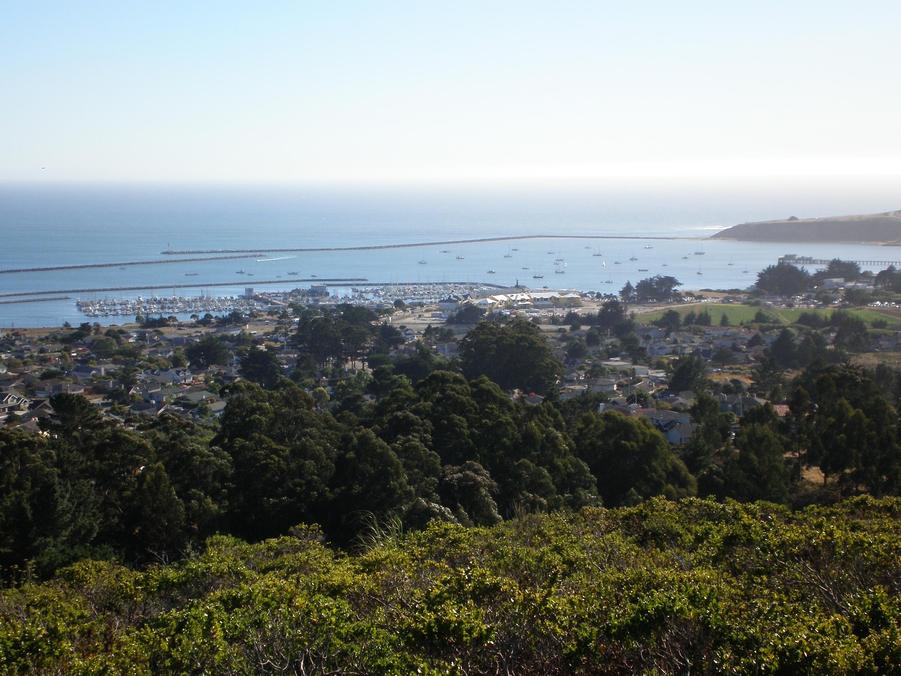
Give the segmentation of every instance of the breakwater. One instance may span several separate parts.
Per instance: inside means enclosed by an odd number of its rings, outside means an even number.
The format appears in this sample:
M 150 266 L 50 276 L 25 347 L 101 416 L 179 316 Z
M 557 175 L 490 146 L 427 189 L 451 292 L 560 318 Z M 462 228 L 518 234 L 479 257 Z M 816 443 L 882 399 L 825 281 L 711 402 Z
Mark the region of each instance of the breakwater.
M 43 272 L 103 268 L 138 266 L 195 262 L 201 262 L 223 260 L 245 259 L 264 254 L 261 252 L 252 252 L 248 251 L 240 254 L 186 258 L 171 258 L 134 261 L 75 264 L 52 266 L 29 267 L 0 269 L 0 274 Z
M 285 248 L 165 250 L 160 253 L 168 258 L 131 261 L 105 262 L 10 268 L 0 268 L 0 274 L 34 273 L 90 269 L 115 268 L 169 264 L 247 259 L 274 253 L 315 253 L 351 251 L 369 251 L 455 245 L 544 239 L 589 240 L 679 240 L 700 238 L 660 236 L 586 235 L 519 235 L 463 239 L 340 247 L 313 247 Z M 171 256 L 191 256 L 189 257 L 171 258 Z
M 12 300 L 0 300 L 0 305 L 7 305 L 29 303 L 49 302 L 65 300 L 69 300 L 69 296 L 56 296 L 58 297 L 40 298 L 27 298 Z
M 287 285 L 297 283 L 303 283 L 324 284 L 341 287 L 358 284 L 365 287 L 377 287 L 405 285 L 477 285 L 494 289 L 505 289 L 509 286 L 484 282 L 460 281 L 434 282 L 371 282 L 364 278 L 306 278 L 308 279 L 246 280 L 238 280 L 230 282 L 165 284 L 161 285 L 146 285 L 123 287 L 86 288 L 59 290 L 10 292 L 0 293 L 0 298 L 19 298 L 66 294 L 70 295 L 75 294 L 104 293 L 122 291 L 144 291 L 192 288 L 202 289 L 218 287 L 253 287 L 263 285 Z
M 589 240 L 679 240 L 704 238 L 666 236 L 600 235 L 557 235 L 544 234 L 540 235 L 521 235 L 432 241 L 337 247 L 264 248 L 260 249 L 231 249 L 163 250 L 161 255 L 231 254 L 292 253 L 337 252 L 344 251 L 362 251 L 443 246 L 462 244 L 484 243 L 546 239 Z
M 366 278 L 309 278 L 311 279 L 273 280 L 237 280 L 229 282 L 196 283 L 185 283 L 96 288 L 85 288 L 75 289 L 0 293 L 0 298 L 70 294 L 103 293 L 121 291 L 127 291 L 162 290 L 184 288 L 243 287 L 263 285 L 301 283 L 342 284 L 367 283 Z

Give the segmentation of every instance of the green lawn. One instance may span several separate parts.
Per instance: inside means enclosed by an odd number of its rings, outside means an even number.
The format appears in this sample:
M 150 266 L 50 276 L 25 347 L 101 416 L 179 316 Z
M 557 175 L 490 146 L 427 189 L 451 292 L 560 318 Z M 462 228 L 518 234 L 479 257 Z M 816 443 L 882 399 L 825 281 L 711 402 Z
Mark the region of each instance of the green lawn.
M 800 308 L 776 308 L 762 307 L 740 304 L 699 303 L 673 308 L 683 317 L 691 312 L 699 313 L 705 310 L 711 315 L 713 325 L 719 324 L 722 314 L 726 315 L 733 326 L 743 323 L 752 323 L 759 309 L 769 316 L 785 324 L 794 324 L 802 313 L 813 313 L 828 317 L 834 310 L 827 310 Z M 872 308 L 846 309 L 849 314 L 855 315 L 871 325 L 874 320 L 885 320 L 888 326 L 894 328 L 901 328 L 901 317 Z M 653 312 L 637 314 L 637 319 L 642 323 L 649 323 L 658 319 L 662 316 L 665 310 L 658 310 Z

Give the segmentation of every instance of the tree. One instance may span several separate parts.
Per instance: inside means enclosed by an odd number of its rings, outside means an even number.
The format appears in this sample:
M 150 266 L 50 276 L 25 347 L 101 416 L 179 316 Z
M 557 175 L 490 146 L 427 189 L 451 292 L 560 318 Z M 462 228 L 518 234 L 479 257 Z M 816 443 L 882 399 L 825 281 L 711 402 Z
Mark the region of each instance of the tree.
M 776 502 L 785 502 L 788 497 L 790 474 L 785 459 L 786 446 L 782 438 L 771 427 L 758 423 L 753 423 L 748 425 L 743 425 L 735 440 L 735 446 L 738 450 L 730 455 L 725 464 L 723 472 L 724 482 L 722 495 L 742 500 L 766 500 Z
M 468 461 L 459 466 L 445 465 L 439 488 L 442 502 L 450 507 L 456 518 L 462 523 L 469 525 L 492 525 L 502 520 L 493 496 L 497 493 L 497 485 L 486 470 L 478 462 Z
M 240 371 L 242 376 L 265 387 L 273 387 L 282 376 L 282 370 L 277 358 L 273 352 L 255 347 L 251 347 L 241 358 Z
M 476 324 L 481 320 L 485 313 L 484 309 L 472 304 L 466 304 L 454 313 L 447 316 L 446 324 Z
M 778 295 L 797 295 L 808 289 L 811 283 L 811 277 L 806 271 L 790 264 L 784 263 L 769 266 L 759 273 L 756 284 L 757 289 L 763 292 Z
M 635 289 L 629 280 L 627 281 L 620 291 L 620 296 L 624 302 L 632 302 L 635 298 Z
M 793 332 L 785 327 L 770 347 L 769 351 L 777 367 L 784 369 L 794 368 L 798 363 L 797 352 Z
M 212 335 L 209 334 L 185 348 L 185 354 L 191 365 L 203 369 L 213 365 L 224 365 L 228 363 L 231 356 L 228 348 L 223 341 Z
M 706 363 L 704 359 L 698 355 L 693 354 L 681 358 L 677 361 L 669 383 L 669 389 L 678 392 L 700 388 L 705 381 L 706 373 Z
M 653 300 L 660 301 L 668 301 L 679 295 L 675 293 L 676 287 L 682 285 L 677 279 L 671 276 L 664 276 L 656 275 L 639 281 L 635 287 L 634 292 L 635 298 L 640 302 L 645 302 Z
M 678 330 L 681 324 L 681 315 L 675 310 L 669 309 L 657 320 L 652 322 L 657 326 L 667 331 L 667 333 Z
M 460 342 L 460 353 L 463 370 L 467 377 L 474 378 L 480 375 L 485 375 L 505 389 L 518 388 L 528 392 L 547 393 L 554 389 L 562 371 L 562 365 L 554 356 L 545 337 L 541 333 L 540 329 L 530 322 L 520 319 L 515 319 L 506 323 L 481 322 Z
M 825 269 L 816 274 L 818 279 L 842 278 L 848 281 L 853 281 L 857 279 L 861 276 L 861 271 L 859 265 L 852 261 L 845 261 L 837 258 L 831 260 Z
M 388 444 L 381 440 L 371 430 L 363 429 L 346 436 L 342 443 L 344 450 L 337 458 L 332 486 L 334 496 L 329 508 L 329 520 L 333 525 L 333 531 L 342 540 L 346 541 L 355 534 L 365 522 L 365 517 L 374 517 L 378 524 L 390 517 L 401 515 L 415 495 L 408 482 L 402 462 Z
M 588 465 L 596 479 L 598 488 L 605 505 L 612 506 L 625 504 L 656 495 L 665 495 L 672 498 L 693 495 L 696 490 L 696 483 L 681 460 L 672 453 L 664 437 L 644 419 L 629 418 L 618 413 L 587 413 L 579 420 L 574 435 L 576 454 Z

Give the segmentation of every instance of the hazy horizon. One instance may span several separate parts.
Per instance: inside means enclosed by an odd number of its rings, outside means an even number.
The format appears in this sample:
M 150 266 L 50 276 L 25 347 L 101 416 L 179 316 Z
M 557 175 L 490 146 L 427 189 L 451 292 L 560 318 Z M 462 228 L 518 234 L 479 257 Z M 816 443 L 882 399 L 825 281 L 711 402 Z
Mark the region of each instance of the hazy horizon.
M 395 185 L 506 184 L 564 186 L 599 180 L 707 180 L 712 181 L 901 179 L 901 92 L 894 85 L 901 56 L 901 7 L 897 3 L 761 2 L 745 7 L 709 2 L 670 4 L 658 0 L 636 7 L 581 1 L 560 5 L 532 2 L 281 4 L 261 10 L 235 2 L 167 6 L 93 2 L 7 3 L 0 29 L 1 85 L 8 98 L 0 113 L 0 182 L 310 183 L 336 185 Z

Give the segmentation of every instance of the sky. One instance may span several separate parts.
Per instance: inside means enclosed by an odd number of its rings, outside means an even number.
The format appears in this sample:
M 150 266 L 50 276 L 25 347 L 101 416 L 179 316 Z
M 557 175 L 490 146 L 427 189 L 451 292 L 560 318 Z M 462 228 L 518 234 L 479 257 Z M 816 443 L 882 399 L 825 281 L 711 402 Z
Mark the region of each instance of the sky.
M 588 181 L 603 178 L 691 177 L 730 178 L 800 176 L 901 178 L 900 3 L 895 0 L 742 2 L 461 0 L 323 1 L 96 2 L 0 0 L 0 181 L 240 182 L 244 183 L 347 182 Z

